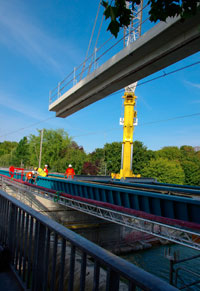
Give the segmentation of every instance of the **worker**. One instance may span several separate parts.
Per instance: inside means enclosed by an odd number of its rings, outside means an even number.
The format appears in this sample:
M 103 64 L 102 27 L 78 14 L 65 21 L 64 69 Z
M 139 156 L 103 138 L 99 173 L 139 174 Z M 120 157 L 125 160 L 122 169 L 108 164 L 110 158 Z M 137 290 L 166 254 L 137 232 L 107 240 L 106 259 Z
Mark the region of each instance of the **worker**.
M 32 184 L 36 182 L 36 177 L 37 179 L 36 172 L 35 171 L 31 171 L 27 173 L 26 176 L 26 182 L 31 183 Z
M 74 169 L 73 169 L 71 164 L 69 164 L 68 169 L 67 167 L 66 171 L 64 175 L 64 179 L 67 175 L 67 179 L 71 180 L 72 179 L 74 178 L 75 173 Z
M 9 173 L 12 179 L 13 178 L 14 178 L 15 169 L 14 166 L 10 166 L 9 169 Z
M 37 173 L 39 176 L 46 177 L 46 172 L 45 172 L 40 168 L 35 167 L 34 169 Z
M 48 165 L 46 165 L 45 164 L 44 171 L 46 174 L 47 177 L 48 175 Z

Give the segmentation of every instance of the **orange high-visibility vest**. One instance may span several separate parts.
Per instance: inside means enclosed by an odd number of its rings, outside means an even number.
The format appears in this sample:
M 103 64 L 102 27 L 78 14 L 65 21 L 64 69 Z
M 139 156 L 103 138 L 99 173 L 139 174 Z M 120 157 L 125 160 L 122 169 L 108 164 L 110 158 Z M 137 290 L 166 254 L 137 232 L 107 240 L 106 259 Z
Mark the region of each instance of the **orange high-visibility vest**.
M 33 178 L 33 173 L 32 172 L 28 172 L 26 175 L 26 178 L 29 180 Z
M 72 179 L 74 177 L 75 173 L 74 169 L 70 167 L 66 169 L 66 171 L 67 177 L 72 176 Z

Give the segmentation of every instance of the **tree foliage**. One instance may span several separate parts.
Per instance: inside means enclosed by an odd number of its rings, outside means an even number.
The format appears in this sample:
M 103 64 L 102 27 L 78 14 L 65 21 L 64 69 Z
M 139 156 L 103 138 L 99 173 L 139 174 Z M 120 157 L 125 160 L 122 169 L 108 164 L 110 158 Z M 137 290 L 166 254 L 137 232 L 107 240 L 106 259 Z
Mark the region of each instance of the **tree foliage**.
M 199 9 L 199 0 L 181 0 L 183 1 L 175 0 L 149 0 L 147 4 L 150 4 L 149 18 L 151 22 L 155 22 L 159 20 L 165 21 L 167 17 L 181 16 L 182 21 L 183 20 L 196 14 Z M 126 7 L 126 0 L 114 0 L 116 1 L 108 0 L 109 1 L 102 0 L 102 4 L 104 8 L 104 14 L 106 19 L 110 19 L 110 22 L 107 28 L 116 38 L 121 27 L 127 27 L 130 23 L 133 16 L 131 10 Z M 128 0 L 132 5 L 132 10 L 135 10 L 137 5 L 141 3 L 141 0 Z
M 179 184 L 183 184 L 184 183 L 185 175 L 183 170 L 179 162 L 171 161 L 163 158 L 159 158 L 157 159 L 151 159 L 147 166 L 146 167 L 142 169 L 141 174 L 145 177 L 149 177 L 157 179 L 158 182 L 169 183 Z
M 150 160 L 150 159 L 154 158 L 154 152 L 150 150 L 147 150 L 147 147 L 143 145 L 143 143 L 139 141 L 134 141 L 133 144 L 133 158 L 132 169 L 134 174 L 140 174 L 142 169 L 147 165 Z
M 0 143 L 0 165 L 3 167 L 9 167 L 11 163 L 13 153 L 15 150 L 18 144 L 17 142 L 16 142 L 5 141 Z
M 19 167 L 25 167 L 29 165 L 30 161 L 29 146 L 27 137 L 23 137 L 19 142 L 13 154 L 11 161 L 14 166 Z
M 103 148 L 98 148 L 90 154 L 86 154 L 82 146 L 79 146 L 63 129 L 55 130 L 49 130 L 45 129 L 43 137 L 42 158 L 41 167 L 48 163 L 50 172 L 64 173 L 70 163 L 75 170 L 76 175 L 109 175 L 112 173 L 119 173 L 121 166 L 121 158 L 122 142 L 106 143 Z M 194 185 L 200 186 L 200 151 L 196 151 L 192 146 L 184 145 L 180 147 L 164 147 L 157 151 L 148 150 L 146 146 L 141 141 L 134 141 L 133 146 L 133 159 L 132 168 L 134 174 L 140 174 L 143 176 L 155 178 L 160 182 Z M 12 165 L 19 167 L 22 165 L 28 169 L 38 166 L 40 149 L 41 132 L 38 129 L 38 134 L 25 137 L 19 141 L 19 143 L 6 141 L 0 144 L 0 166 L 5 167 Z

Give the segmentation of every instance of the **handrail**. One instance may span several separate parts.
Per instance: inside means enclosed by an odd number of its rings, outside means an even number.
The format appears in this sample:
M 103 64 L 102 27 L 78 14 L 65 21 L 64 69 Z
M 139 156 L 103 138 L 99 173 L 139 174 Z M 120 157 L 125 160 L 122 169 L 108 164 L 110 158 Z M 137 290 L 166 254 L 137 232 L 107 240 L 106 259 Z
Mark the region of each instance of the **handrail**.
M 53 103 L 55 101 L 63 94 L 69 89 L 71 89 L 76 83 L 80 81 L 97 68 L 97 62 L 102 59 L 104 55 L 108 54 L 109 51 L 114 48 L 120 43 L 127 37 L 129 33 L 128 33 L 122 37 L 107 48 L 105 48 L 105 45 L 109 45 L 107 44 L 113 39 L 113 35 L 108 39 L 101 45 L 97 48 L 97 46 L 92 53 L 77 67 L 71 72 L 60 82 L 59 82 L 57 86 L 49 92 L 49 105 Z M 135 16 L 145 9 L 149 7 L 146 4 Z M 104 50 L 97 58 L 96 54 L 100 52 L 103 48 Z M 142 23 L 142 24 L 146 22 L 149 18 L 148 16 Z M 76 74 L 75 73 L 80 69 L 80 70 L 81 71 Z M 135 28 L 130 31 L 131 32 L 133 32 Z M 139 22 L 138 26 L 142 25 Z M 62 91 L 65 89 L 64 93 Z M 92 69 L 93 66 L 93 71 Z
M 51 290 L 97 290 L 103 286 L 110 291 L 119 290 L 123 288 L 134 291 L 137 286 L 143 290 L 162 290 L 175 291 L 177 289 L 158 278 L 140 269 L 134 265 L 108 252 L 91 242 L 54 221 L 30 208 L 0 189 L 0 242 L 6 242 L 11 252 L 11 264 L 22 284 L 24 288 L 29 288 L 32 290 L 47 290 L 48 286 L 51 286 Z M 76 272 L 80 273 L 80 277 L 75 278 Z M 123 278 L 124 282 L 119 281 Z

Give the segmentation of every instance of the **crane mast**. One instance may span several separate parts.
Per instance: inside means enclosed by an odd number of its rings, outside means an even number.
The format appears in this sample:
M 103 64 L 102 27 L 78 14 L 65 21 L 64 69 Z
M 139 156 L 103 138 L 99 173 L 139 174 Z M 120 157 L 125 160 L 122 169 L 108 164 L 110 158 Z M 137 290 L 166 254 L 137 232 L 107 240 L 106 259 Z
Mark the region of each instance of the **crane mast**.
M 136 98 L 135 94 L 135 90 L 138 82 L 135 82 L 126 87 L 125 88 L 125 92 L 123 97 L 124 101 L 124 118 L 120 118 L 120 124 L 123 125 L 123 140 L 122 144 L 121 165 L 120 174 L 111 174 L 112 178 L 120 179 L 128 177 L 140 177 L 140 174 L 136 175 L 133 174 L 132 169 L 133 145 L 133 136 L 134 128 L 137 124 L 137 112 L 135 109 L 137 96 Z M 124 46 L 127 46 L 134 41 L 139 38 L 141 34 L 142 14 L 143 1 L 141 1 L 140 5 L 136 5 L 133 11 L 131 5 L 130 1 L 126 1 L 126 7 L 132 10 L 132 12 L 133 17 L 129 26 L 124 28 Z

